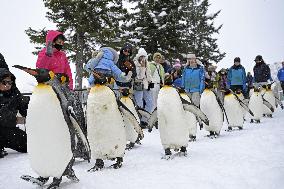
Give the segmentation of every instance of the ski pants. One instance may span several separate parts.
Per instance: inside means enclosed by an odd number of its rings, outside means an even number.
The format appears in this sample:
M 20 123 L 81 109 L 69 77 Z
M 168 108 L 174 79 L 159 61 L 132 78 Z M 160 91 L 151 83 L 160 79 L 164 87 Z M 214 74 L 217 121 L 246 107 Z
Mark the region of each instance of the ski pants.
M 154 88 L 151 89 L 152 95 L 152 103 L 153 101 L 152 106 L 152 113 L 154 110 L 157 106 L 157 102 L 158 96 L 160 89 L 160 84 L 154 84 Z
M 27 137 L 26 132 L 22 130 L 17 127 L 4 127 L 0 128 L 0 149 L 6 148 L 10 148 L 19 152 L 26 153 L 27 151 Z
M 192 103 L 198 107 L 200 106 L 200 93 L 198 92 L 191 92 L 193 93 L 189 92 L 188 94 L 192 101 Z

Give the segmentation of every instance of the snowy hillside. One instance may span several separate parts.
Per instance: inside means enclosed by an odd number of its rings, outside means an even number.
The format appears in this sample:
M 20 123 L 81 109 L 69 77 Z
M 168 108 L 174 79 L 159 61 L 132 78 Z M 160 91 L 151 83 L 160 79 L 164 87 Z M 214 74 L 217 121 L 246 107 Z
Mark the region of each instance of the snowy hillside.
M 225 132 L 226 126 L 224 126 L 220 137 L 216 139 L 211 139 L 204 137 L 207 133 L 203 130 L 198 133 L 196 142 L 189 144 L 188 153 L 188 157 L 176 157 L 171 160 L 165 160 L 161 159 L 163 152 L 159 137 L 159 132 L 155 130 L 151 133 L 147 133 L 141 145 L 126 153 L 122 168 L 117 170 L 111 169 L 107 169 L 97 172 L 90 173 L 86 171 L 93 166 L 94 162 L 90 163 L 77 161 L 75 164 L 75 170 L 77 175 L 80 179 L 80 183 L 71 183 L 68 179 L 64 178 L 60 188 L 67 189 L 87 189 L 91 188 L 102 189 L 148 189 L 152 188 L 159 189 L 184 189 L 188 188 L 201 189 L 217 189 L 221 188 L 232 189 L 250 188 L 265 189 L 276 189 L 283 188 L 284 182 L 284 111 L 278 108 L 273 119 L 263 118 L 260 124 L 255 124 L 245 123 L 243 131 Z M 36 175 L 32 170 L 30 166 L 27 154 L 20 154 L 8 149 L 9 155 L 0 160 L 0 189 L 28 189 L 37 187 L 20 179 L 20 176 L 24 174 Z M 110 165 L 111 161 L 105 164 Z

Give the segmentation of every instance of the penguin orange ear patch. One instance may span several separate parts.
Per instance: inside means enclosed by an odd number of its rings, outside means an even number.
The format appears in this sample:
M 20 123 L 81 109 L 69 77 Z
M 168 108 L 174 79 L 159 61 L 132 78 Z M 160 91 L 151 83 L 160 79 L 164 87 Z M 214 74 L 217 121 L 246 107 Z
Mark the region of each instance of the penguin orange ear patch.
M 54 72 L 50 71 L 49 70 L 49 74 L 52 81 L 53 80 L 55 76 Z
M 66 81 L 66 77 L 65 76 L 61 76 L 60 81 L 61 79 L 61 83 L 65 83 Z

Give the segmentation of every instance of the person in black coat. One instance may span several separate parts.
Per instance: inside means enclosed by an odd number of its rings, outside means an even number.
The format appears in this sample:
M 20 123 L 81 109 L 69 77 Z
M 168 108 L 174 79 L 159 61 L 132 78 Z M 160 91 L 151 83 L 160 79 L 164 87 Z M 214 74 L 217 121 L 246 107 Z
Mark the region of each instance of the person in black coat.
M 22 130 L 15 126 L 20 123 L 24 123 L 27 112 L 29 98 L 23 97 L 17 88 L 15 84 L 15 77 L 8 69 L 4 68 L 0 68 L 0 158 L 3 158 L 8 153 L 4 149 L 5 147 L 10 148 L 19 152 L 27 153 L 27 142 L 26 133 Z M 17 117 L 18 112 L 24 117 Z
M 267 80 L 272 80 L 271 78 L 271 74 L 269 66 L 265 63 L 261 55 L 257 55 L 254 61 L 255 61 L 256 64 L 255 65 L 253 69 L 254 73 L 254 82 L 257 83 L 263 83 L 269 81 Z
M 116 85 L 117 84 L 119 88 L 132 88 L 132 81 L 136 76 L 136 68 L 135 64 L 131 58 L 132 54 L 132 45 L 128 43 L 126 43 L 121 49 L 120 51 L 119 58 L 117 62 L 117 65 L 119 69 L 127 75 L 130 70 L 132 73 L 131 79 L 132 78 L 129 82 L 124 82 L 126 83 L 116 81 Z

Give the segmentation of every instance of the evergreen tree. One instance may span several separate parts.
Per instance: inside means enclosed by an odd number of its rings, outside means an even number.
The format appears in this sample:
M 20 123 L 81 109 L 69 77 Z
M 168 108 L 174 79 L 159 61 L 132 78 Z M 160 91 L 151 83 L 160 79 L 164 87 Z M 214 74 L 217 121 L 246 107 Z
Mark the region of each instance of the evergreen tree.
M 132 24 L 125 25 L 125 30 L 130 33 L 129 38 L 139 47 L 144 47 L 147 52 L 151 54 L 156 52 L 160 52 L 168 58 L 179 56 L 182 49 L 180 45 L 180 40 L 183 34 L 182 35 L 183 30 L 182 29 L 183 25 L 179 21 L 181 18 L 182 13 L 180 12 L 181 4 L 181 0 L 174 0 L 170 1 L 166 0 L 146 0 L 142 1 L 138 1 L 130 20 L 128 21 Z
M 208 0 L 174 0 L 170 1 L 166 0 L 162 0 L 158 1 L 154 0 L 146 0 L 142 1 L 132 0 L 132 2 L 136 2 L 137 6 L 135 7 L 128 25 L 124 25 L 125 29 L 128 33 L 130 40 L 134 41 L 138 47 L 144 47 L 148 53 L 153 53 L 157 51 L 163 52 L 167 59 L 181 58 L 190 52 L 194 53 L 203 60 L 218 62 L 225 56 L 225 53 L 221 53 L 218 48 L 217 41 L 213 36 L 218 33 L 222 26 L 216 27 L 214 25 L 214 19 L 219 15 L 220 11 L 211 15 L 208 15 L 208 10 L 209 6 Z
M 45 7 L 48 7 L 47 18 L 51 21 L 55 23 L 59 31 L 63 31 L 68 43 L 64 46 L 70 55 L 69 59 L 76 64 L 75 88 L 82 88 L 83 67 L 83 63 L 87 61 L 91 56 L 91 52 L 95 46 L 108 46 L 115 47 L 121 44 L 120 35 L 121 31 L 119 27 L 119 22 L 124 20 L 127 14 L 127 10 L 122 7 L 122 0 L 101 0 L 97 1 L 89 0 L 43 0 Z M 38 31 L 31 28 L 29 28 L 26 32 L 32 43 L 39 45 L 36 47 L 37 53 L 45 44 L 45 36 L 47 32 L 45 28 Z
M 184 4 L 183 9 L 184 16 L 183 18 L 187 27 L 186 31 L 184 33 L 183 40 L 183 45 L 186 52 L 192 52 L 196 54 L 201 60 L 206 61 L 212 61 L 217 63 L 225 57 L 225 53 L 221 53 L 219 49 L 218 50 L 217 40 L 214 35 L 218 34 L 220 29 L 221 29 L 222 25 L 215 27 L 214 24 L 214 19 L 219 15 L 220 11 L 217 12 L 210 15 L 208 15 L 208 9 L 210 5 L 208 0 L 184 0 Z

